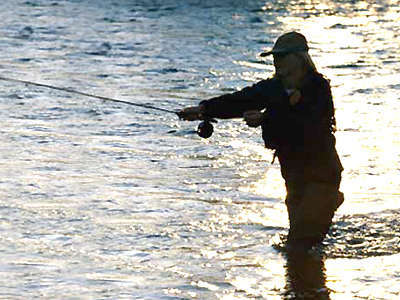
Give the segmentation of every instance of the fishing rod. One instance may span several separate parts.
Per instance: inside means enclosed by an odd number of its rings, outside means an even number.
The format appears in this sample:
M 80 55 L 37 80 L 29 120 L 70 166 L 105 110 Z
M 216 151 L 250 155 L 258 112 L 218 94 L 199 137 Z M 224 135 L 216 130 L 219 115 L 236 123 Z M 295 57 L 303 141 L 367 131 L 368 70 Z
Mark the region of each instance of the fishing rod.
M 29 81 L 17 79 L 10 78 L 2 76 L 0 76 L 0 80 L 19 83 L 41 87 L 52 89 L 80 95 L 92 98 L 100 99 L 100 100 L 126 104 L 155 110 L 176 114 L 179 116 L 178 112 L 149 105 L 145 104 L 135 103 L 127 101 L 112 98 L 108 97 L 100 96 L 79 91 L 76 90 L 71 88 L 59 87 L 51 85 L 45 84 Z
M 91 94 L 84 92 L 79 91 L 71 88 L 61 87 L 40 83 L 30 81 L 11 78 L 0 75 L 0 80 L 10 82 L 19 83 L 56 90 L 79 95 L 100 100 L 129 105 L 155 110 L 163 112 L 176 114 L 181 120 L 182 116 L 180 112 L 153 106 L 151 105 L 131 102 L 113 98 Z M 213 126 L 210 122 L 217 122 L 214 119 L 206 117 L 199 125 L 197 131 L 198 135 L 203 138 L 208 138 L 212 136 L 213 130 Z

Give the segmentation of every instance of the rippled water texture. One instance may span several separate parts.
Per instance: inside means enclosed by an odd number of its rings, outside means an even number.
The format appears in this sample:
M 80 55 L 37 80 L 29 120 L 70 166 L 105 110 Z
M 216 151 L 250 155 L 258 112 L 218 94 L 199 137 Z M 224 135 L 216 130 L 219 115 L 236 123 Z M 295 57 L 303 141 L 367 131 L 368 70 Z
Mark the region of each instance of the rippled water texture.
M 337 215 L 321 256 L 287 258 L 278 249 L 288 225 L 283 199 L 285 192 L 277 163 L 270 165 L 272 154 L 263 147 L 259 130 L 246 127 L 240 120 L 220 121 L 210 140 L 202 140 L 193 132 L 197 124 L 179 121 L 174 115 L 95 100 L 41 88 L 1 82 L 0 127 L 0 298 L 5 299 L 211 299 L 295 298 L 295 293 L 335 299 L 396 299 L 400 297 L 400 225 L 399 221 L 400 143 L 399 139 L 400 5 L 399 0 L 369 1 L 171 1 L 89 1 L 5 0 L 0 2 L 0 75 L 72 88 L 92 93 L 172 109 L 194 104 L 200 100 L 238 89 L 271 75 L 273 68 L 270 60 L 262 61 L 257 56 L 263 48 L 270 48 L 278 35 L 289 30 L 299 30 L 307 36 L 318 68 L 332 81 L 338 123 L 337 146 L 345 168 L 342 185 L 346 200 Z

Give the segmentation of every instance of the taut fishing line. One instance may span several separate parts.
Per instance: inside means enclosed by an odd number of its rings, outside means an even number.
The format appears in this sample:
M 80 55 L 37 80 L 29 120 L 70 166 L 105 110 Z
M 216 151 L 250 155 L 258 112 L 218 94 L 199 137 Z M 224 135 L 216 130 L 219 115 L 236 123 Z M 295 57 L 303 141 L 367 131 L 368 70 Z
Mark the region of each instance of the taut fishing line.
M 46 84 L 38 83 L 30 81 L 15 79 L 2 76 L 0 76 L 0 80 L 19 83 L 52 89 L 80 95 L 88 97 L 93 98 L 99 99 L 105 101 L 109 101 L 117 103 L 121 103 L 145 108 L 161 111 L 169 113 L 177 114 L 179 116 L 178 112 L 157 107 L 151 106 L 151 105 L 135 103 L 127 101 L 112 98 L 108 97 L 100 96 L 83 92 L 81 92 L 71 88 L 59 87 Z
M 103 96 L 100 96 L 83 92 L 70 88 L 60 87 L 46 84 L 23 80 L 0 76 L 0 80 L 11 82 L 18 83 L 51 89 L 79 95 L 83 96 L 111 102 L 125 104 L 145 108 L 174 114 L 181 118 L 180 112 L 161 108 L 152 106 L 152 105 L 143 104 L 131 102 Z M 212 135 L 213 131 L 213 125 L 209 122 L 217 122 L 210 118 L 205 118 L 205 120 L 200 123 L 197 130 L 197 134 L 201 137 L 208 138 Z

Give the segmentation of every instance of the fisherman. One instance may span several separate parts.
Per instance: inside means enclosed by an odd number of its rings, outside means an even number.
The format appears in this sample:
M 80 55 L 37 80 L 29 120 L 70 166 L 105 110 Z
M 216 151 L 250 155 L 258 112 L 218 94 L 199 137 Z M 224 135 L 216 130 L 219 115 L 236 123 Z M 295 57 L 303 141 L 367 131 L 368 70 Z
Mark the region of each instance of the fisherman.
M 334 213 L 344 200 L 343 194 L 339 190 L 341 175 L 343 168 L 335 148 L 336 141 L 334 135 L 336 123 L 330 85 L 329 81 L 318 72 L 308 52 L 309 48 L 305 37 L 297 32 L 288 32 L 278 38 L 271 51 L 262 53 L 262 57 L 272 54 L 275 71 L 274 76 L 239 91 L 202 101 L 196 106 L 185 108 L 178 113 L 181 118 L 190 121 L 212 118 L 228 119 L 233 118 L 243 118 L 249 127 L 261 127 L 263 140 L 267 148 L 275 150 L 274 157 L 278 157 L 287 192 L 285 203 L 287 207 L 290 227 L 287 239 L 287 250 L 301 249 L 306 251 L 323 240 L 330 227 Z

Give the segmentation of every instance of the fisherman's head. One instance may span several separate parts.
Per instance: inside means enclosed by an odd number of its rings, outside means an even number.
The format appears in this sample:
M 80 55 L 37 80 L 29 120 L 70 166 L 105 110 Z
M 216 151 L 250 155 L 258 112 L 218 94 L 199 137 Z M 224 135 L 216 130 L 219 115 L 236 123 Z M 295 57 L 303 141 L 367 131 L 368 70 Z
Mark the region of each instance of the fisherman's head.
M 316 68 L 308 52 L 308 47 L 306 39 L 302 34 L 295 32 L 290 32 L 284 34 L 277 39 L 272 50 L 261 54 L 262 57 L 270 55 L 273 55 L 275 70 L 275 76 L 281 80 L 286 88 L 300 88 L 303 80 L 306 74 L 311 71 L 316 71 Z

